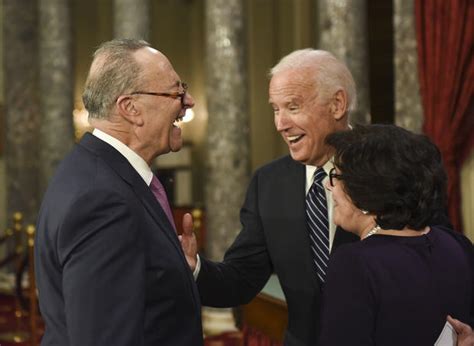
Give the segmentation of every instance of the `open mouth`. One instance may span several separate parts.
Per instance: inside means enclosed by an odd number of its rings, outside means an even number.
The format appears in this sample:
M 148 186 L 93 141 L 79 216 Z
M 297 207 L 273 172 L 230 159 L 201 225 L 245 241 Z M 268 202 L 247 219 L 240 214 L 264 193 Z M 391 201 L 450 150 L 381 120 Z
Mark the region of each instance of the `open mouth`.
M 175 127 L 179 127 L 179 123 L 183 120 L 184 117 L 184 113 L 183 115 L 179 115 L 175 120 L 173 123 L 174 128 Z
M 304 136 L 302 133 L 301 135 L 289 136 L 287 136 L 287 140 L 288 140 L 290 144 L 294 144 L 300 141 Z

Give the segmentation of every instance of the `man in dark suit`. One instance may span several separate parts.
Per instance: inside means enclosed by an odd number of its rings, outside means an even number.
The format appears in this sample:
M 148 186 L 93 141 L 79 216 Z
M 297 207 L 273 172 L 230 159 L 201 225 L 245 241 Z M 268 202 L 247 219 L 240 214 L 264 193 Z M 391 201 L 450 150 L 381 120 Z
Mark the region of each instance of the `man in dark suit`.
M 149 167 L 158 155 L 181 149 L 181 131 L 175 124 L 195 102 L 166 57 L 143 40 L 115 40 L 105 43 L 96 51 L 89 73 L 83 97 L 91 125 L 95 128 L 92 134 L 86 134 L 59 166 L 44 197 L 38 220 L 35 254 L 35 262 L 41 312 L 47 327 L 41 345 L 108 345 L 203 345 L 199 297 L 193 277 L 181 248 L 166 196 L 159 181 Z
M 220 264 L 196 256 L 193 236 L 189 229 L 185 230 L 182 242 L 191 268 L 199 271 L 197 282 L 203 305 L 218 307 L 230 307 L 247 303 L 260 292 L 272 273 L 277 274 L 287 302 L 289 316 L 284 345 L 316 345 L 321 295 L 329 253 L 342 243 L 356 240 L 356 236 L 334 226 L 332 219 L 332 202 L 330 193 L 322 187 L 332 166 L 331 161 L 332 151 L 324 142 L 327 135 L 335 131 L 348 129 L 349 112 L 355 108 L 356 102 L 355 84 L 347 67 L 328 52 L 307 49 L 294 52 L 281 60 L 272 70 L 269 91 L 269 101 L 274 110 L 275 127 L 289 146 L 290 155 L 272 162 L 256 171 L 249 185 L 245 201 L 240 214 L 242 229 Z M 317 196 L 311 201 L 308 196 Z

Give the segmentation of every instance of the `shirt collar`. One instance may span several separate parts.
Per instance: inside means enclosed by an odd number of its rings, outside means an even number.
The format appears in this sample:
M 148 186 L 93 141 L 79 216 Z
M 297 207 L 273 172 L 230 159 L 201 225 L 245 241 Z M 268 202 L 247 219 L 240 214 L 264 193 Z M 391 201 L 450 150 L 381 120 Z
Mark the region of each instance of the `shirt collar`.
M 98 129 L 94 129 L 92 133 L 95 136 L 113 147 L 122 154 L 137 172 L 140 175 L 147 185 L 150 185 L 153 175 L 152 171 L 144 159 L 122 142 L 116 138 Z
M 308 192 L 314 180 L 314 175 L 315 171 L 320 167 L 309 165 L 305 165 L 306 173 L 306 193 Z M 327 175 L 329 175 L 329 171 L 333 168 L 333 163 L 332 158 L 326 162 L 323 166 L 323 168 Z M 327 178 L 328 177 L 324 178 L 323 182 L 327 179 Z
M 306 181 L 311 183 L 312 184 L 314 179 L 314 175 L 315 171 L 320 167 L 309 165 L 305 165 L 306 169 Z M 332 159 L 329 159 L 323 166 L 323 168 L 327 175 L 329 175 L 330 170 L 333 168 L 333 164 Z

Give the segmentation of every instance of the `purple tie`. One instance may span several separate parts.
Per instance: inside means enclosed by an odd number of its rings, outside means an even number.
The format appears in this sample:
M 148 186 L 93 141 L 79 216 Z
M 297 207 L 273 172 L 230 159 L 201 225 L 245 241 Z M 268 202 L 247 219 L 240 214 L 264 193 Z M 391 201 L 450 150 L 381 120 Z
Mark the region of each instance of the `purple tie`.
M 175 231 L 176 233 L 176 228 L 171 210 L 166 193 L 163 186 L 159 180 L 154 174 L 150 185 L 150 187 L 152 192 L 166 214 L 170 223 Z

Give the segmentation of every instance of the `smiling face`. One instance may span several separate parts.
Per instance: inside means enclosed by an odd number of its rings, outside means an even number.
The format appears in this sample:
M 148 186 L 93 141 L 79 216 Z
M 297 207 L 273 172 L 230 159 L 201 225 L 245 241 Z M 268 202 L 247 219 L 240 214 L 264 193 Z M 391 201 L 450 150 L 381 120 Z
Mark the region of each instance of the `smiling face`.
M 321 95 L 319 97 L 313 70 L 302 69 L 290 69 L 276 73 L 271 79 L 269 89 L 269 102 L 274 111 L 274 120 L 276 129 L 280 133 L 287 144 L 292 158 L 304 164 L 322 166 L 332 155 L 331 148 L 324 143 L 325 137 L 334 131 L 345 128 L 347 122 L 341 119 L 339 114 L 333 114 L 331 100 L 322 99 Z
M 178 151 L 182 145 L 181 129 L 177 126 L 177 122 L 184 116 L 186 109 L 194 107 L 194 101 L 191 95 L 186 93 L 184 97 L 184 108 L 182 105 L 180 97 L 174 97 L 159 95 L 149 95 L 143 94 L 133 95 L 137 110 L 141 113 L 143 122 L 142 126 L 136 128 L 136 132 L 141 144 L 140 151 L 150 160 L 161 154 Z M 183 92 L 182 82 L 167 58 L 157 50 L 150 48 L 144 48 L 135 53 L 136 59 L 143 68 L 142 74 L 144 80 L 141 89 L 147 92 L 176 94 Z

